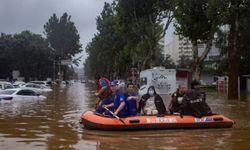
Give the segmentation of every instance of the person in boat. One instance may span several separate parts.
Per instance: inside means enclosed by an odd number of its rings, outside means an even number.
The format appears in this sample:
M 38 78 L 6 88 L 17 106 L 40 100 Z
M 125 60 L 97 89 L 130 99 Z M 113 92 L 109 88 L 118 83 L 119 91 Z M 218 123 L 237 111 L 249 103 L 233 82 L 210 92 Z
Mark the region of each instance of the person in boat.
M 167 112 L 161 96 L 157 94 L 155 89 L 154 86 L 150 86 L 148 89 L 146 94 L 142 95 L 141 99 L 139 103 L 139 105 L 138 112 L 140 113 L 142 112 L 147 115 L 163 115 Z
M 137 114 L 137 101 L 139 100 L 139 96 L 137 92 L 135 92 L 134 88 L 135 88 L 134 84 L 131 82 L 127 84 L 127 93 L 126 91 L 125 96 L 127 101 L 129 114 L 131 116 L 136 116 Z
M 112 100 L 110 99 L 111 91 L 110 86 L 110 82 L 107 78 L 99 76 L 100 75 L 96 75 L 97 88 L 97 92 L 95 93 L 96 99 L 97 97 L 96 102 L 97 100 L 96 105 L 96 112 L 98 113 L 102 113 L 106 110 L 103 107 L 103 105 L 106 105 L 112 103 Z
M 181 115 L 192 115 L 196 117 L 201 117 L 205 116 L 212 115 L 212 113 L 211 109 L 206 102 L 206 95 L 205 93 L 200 91 L 200 82 L 196 80 L 195 80 L 191 82 L 191 90 L 187 91 L 184 96 L 183 99 L 182 104 L 180 108 L 180 111 Z
M 118 85 L 118 81 L 114 80 L 115 81 L 112 81 L 110 85 L 111 85 L 111 92 L 112 90 L 111 100 L 114 101 L 110 104 L 102 106 L 105 107 L 109 109 L 110 111 L 114 112 L 114 115 L 117 115 L 119 117 L 127 117 L 129 115 L 128 110 L 128 105 L 126 101 L 125 94 L 121 91 L 119 90 Z M 111 116 L 113 116 L 110 112 L 106 110 L 103 114 Z
M 168 107 L 168 108 L 170 112 L 170 114 L 179 113 L 180 113 L 180 109 L 184 95 L 187 90 L 187 88 L 183 85 L 179 85 L 176 91 L 176 92 L 173 93 L 171 97 L 171 101 Z

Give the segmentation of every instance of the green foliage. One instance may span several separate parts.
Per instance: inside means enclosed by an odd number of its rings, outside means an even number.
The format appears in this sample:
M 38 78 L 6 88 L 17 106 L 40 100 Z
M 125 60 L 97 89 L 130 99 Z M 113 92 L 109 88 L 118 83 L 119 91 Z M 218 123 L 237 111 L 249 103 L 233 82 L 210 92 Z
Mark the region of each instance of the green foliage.
M 180 0 L 176 0 L 175 3 L 176 7 L 174 11 L 174 16 L 176 19 L 176 21 L 174 25 L 176 29 L 176 33 L 185 37 L 188 37 L 191 41 L 195 41 L 199 40 L 204 41 L 208 39 L 212 25 L 212 23 L 207 16 L 208 4 L 208 0 L 185 0 L 187 1 Z
M 156 52 L 159 47 L 159 41 L 162 37 L 161 38 L 161 34 L 163 34 L 163 30 L 162 17 L 159 17 L 161 14 L 160 8 L 156 4 L 157 1 L 149 0 L 119 0 L 117 8 L 118 12 L 119 22 L 123 36 L 126 40 L 125 52 L 126 51 L 132 55 L 135 64 L 138 60 L 143 62 L 144 68 L 146 68 L 154 66 L 156 62 Z
M 88 76 L 92 76 L 97 73 L 111 77 L 122 77 L 127 76 L 128 70 L 132 67 L 138 67 L 138 64 L 142 65 L 144 69 L 156 65 L 162 65 L 164 61 L 164 58 L 161 52 L 163 48 L 159 43 L 164 33 L 163 24 L 163 20 L 168 15 L 166 9 L 162 9 L 167 7 L 167 2 L 148 0 L 117 0 L 110 4 L 106 3 L 101 14 L 97 19 L 97 28 L 98 32 L 86 48 L 86 50 L 89 55 L 85 64 L 85 72 Z
M 71 17 L 70 15 L 69 17 L 67 13 L 65 13 L 59 18 L 55 15 L 57 14 L 53 14 L 48 21 L 44 26 L 45 34 L 50 45 L 55 51 L 55 55 L 57 60 L 60 58 L 61 59 L 72 59 L 75 55 L 76 54 L 81 52 L 82 51 L 80 41 L 80 37 L 76 28 L 74 24 L 75 23 L 71 21 Z
M 97 73 L 108 76 L 111 76 L 111 73 L 118 72 L 119 65 L 118 61 L 121 61 L 123 55 L 121 55 L 122 43 L 121 37 L 118 30 L 117 26 L 117 17 L 114 11 L 114 4 L 111 4 L 105 3 L 104 8 L 100 16 L 98 16 L 96 21 L 97 23 L 97 28 L 98 32 L 92 40 L 86 47 L 86 51 L 89 55 L 86 61 L 85 66 L 85 72 L 86 72 L 88 76 L 92 76 L 96 74 Z
M 171 55 L 167 54 L 165 57 L 164 62 L 163 60 L 163 65 L 161 66 L 164 66 L 166 68 L 176 68 L 176 66 L 172 59 L 171 60 Z
M 177 62 L 177 66 L 178 68 L 187 69 L 191 69 L 192 63 L 193 61 L 188 57 L 184 55 L 181 55 L 179 60 Z
M 1 74 L 0 78 L 7 78 L 7 77 L 11 78 L 12 70 L 18 70 L 21 72 L 21 76 L 23 76 L 28 80 L 32 77 L 34 78 L 45 79 L 48 77 L 52 77 L 53 73 L 53 59 L 52 61 L 53 56 L 50 49 L 48 48 L 48 44 L 46 40 L 42 36 L 38 34 L 34 34 L 28 31 L 24 31 L 19 34 L 11 35 L 1 34 L 0 41 L 0 49 L 1 53 L 0 58 L 0 66 Z

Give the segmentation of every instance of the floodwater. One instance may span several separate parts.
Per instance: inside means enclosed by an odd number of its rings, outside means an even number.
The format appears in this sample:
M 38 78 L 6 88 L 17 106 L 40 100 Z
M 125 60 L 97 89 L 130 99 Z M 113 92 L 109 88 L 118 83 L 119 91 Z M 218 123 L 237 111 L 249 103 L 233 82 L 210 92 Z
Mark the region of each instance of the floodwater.
M 85 84 L 75 83 L 73 85 L 55 88 L 54 91 L 46 95 L 48 98 L 42 101 L 14 101 L 10 103 L 0 103 L 0 149 L 5 150 L 26 150 L 63 149 L 68 150 L 72 149 L 93 150 L 151 150 L 174 150 L 215 149 L 249 149 L 250 145 L 250 101 L 231 101 L 219 96 L 214 92 L 207 92 L 208 102 L 214 112 L 223 114 L 228 117 L 236 121 L 234 128 L 220 129 L 171 130 L 141 131 L 125 131 L 121 132 L 88 130 L 83 128 L 79 123 L 81 113 L 94 107 L 93 95 L 93 88 Z

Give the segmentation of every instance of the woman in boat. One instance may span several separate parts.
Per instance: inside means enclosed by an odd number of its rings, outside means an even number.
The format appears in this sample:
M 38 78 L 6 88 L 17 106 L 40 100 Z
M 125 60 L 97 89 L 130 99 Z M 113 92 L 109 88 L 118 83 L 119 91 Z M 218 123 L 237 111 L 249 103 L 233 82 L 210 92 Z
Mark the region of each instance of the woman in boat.
M 118 85 L 118 81 L 114 80 L 115 81 L 112 81 L 110 85 L 111 85 L 111 92 L 112 90 L 111 100 L 114 101 L 110 104 L 102 106 L 105 107 L 111 110 L 114 114 L 115 115 L 119 117 L 127 117 L 129 115 L 128 112 L 128 107 L 125 97 L 124 93 L 119 90 Z M 113 116 L 109 111 L 105 111 L 104 114 L 107 115 Z
M 164 115 L 166 113 L 166 109 L 161 96 L 156 93 L 154 86 L 150 86 L 148 89 L 147 93 L 143 95 L 139 103 L 139 105 L 138 112 L 140 113 L 142 112 L 147 115 Z

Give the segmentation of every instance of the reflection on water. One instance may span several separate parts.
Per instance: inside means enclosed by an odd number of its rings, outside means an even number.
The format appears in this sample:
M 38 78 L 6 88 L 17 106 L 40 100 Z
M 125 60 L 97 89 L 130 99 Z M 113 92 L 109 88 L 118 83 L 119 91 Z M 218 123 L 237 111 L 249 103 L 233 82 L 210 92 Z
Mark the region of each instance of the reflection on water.
M 236 121 L 235 127 L 231 129 L 213 129 L 191 130 L 171 130 L 149 131 L 134 131 L 118 132 L 89 130 L 83 129 L 79 122 L 82 112 L 91 109 L 94 105 L 94 101 L 92 96 L 94 92 L 91 87 L 80 83 L 76 83 L 70 86 L 55 88 L 53 92 L 49 93 L 46 100 L 40 101 L 17 101 L 9 103 L 0 103 L 0 145 L 1 149 L 24 149 L 28 150 L 33 149 L 77 149 L 96 150 L 129 149 L 133 150 L 142 149 L 171 149 L 175 150 L 190 149 L 249 149 L 250 130 L 250 105 L 249 101 L 228 101 L 212 92 L 208 94 L 208 101 L 214 112 L 220 113 Z

